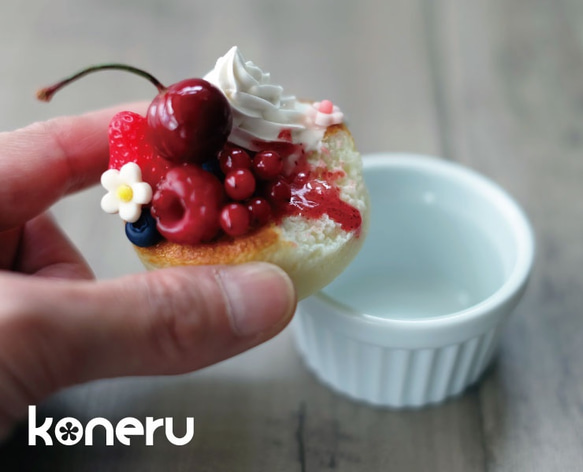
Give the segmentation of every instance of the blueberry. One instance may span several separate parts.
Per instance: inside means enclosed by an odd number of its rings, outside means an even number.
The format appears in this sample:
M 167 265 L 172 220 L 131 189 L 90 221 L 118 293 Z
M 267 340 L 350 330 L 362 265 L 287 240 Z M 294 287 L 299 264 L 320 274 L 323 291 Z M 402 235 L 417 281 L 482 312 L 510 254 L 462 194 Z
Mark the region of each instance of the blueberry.
M 219 160 L 215 158 L 214 158 L 207 161 L 202 164 L 202 169 L 210 173 L 211 173 L 220 178 L 222 176 L 222 172 L 220 168 Z
M 125 229 L 127 238 L 135 245 L 141 247 L 147 247 L 152 246 L 159 242 L 162 238 L 156 227 L 156 220 L 152 217 L 149 208 L 143 208 L 140 218 L 134 223 L 126 223 Z

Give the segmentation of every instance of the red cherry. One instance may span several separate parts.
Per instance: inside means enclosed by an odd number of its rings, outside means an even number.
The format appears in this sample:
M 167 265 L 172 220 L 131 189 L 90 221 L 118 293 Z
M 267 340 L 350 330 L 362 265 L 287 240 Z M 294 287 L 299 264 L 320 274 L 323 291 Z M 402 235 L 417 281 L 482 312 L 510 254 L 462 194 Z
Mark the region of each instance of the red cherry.
M 140 166 L 143 180 L 149 184 L 155 189 L 158 184 L 165 176 L 169 169 L 177 165 L 161 157 L 155 153 L 145 136 L 147 128 L 146 119 L 140 115 L 124 110 L 113 117 L 109 125 L 109 145 L 110 151 L 109 168 L 119 169 L 128 162 L 134 162 Z
M 262 151 L 255 155 L 252 162 L 255 175 L 259 178 L 265 180 L 271 180 L 278 176 L 283 171 L 283 160 L 280 154 L 274 151 Z
M 260 197 L 256 197 L 249 201 L 247 207 L 250 213 L 251 217 L 251 225 L 255 227 L 260 227 L 264 225 L 268 222 L 271 215 L 271 207 L 267 200 Z
M 248 153 L 244 149 L 228 145 L 219 153 L 219 159 L 220 167 L 223 173 L 226 174 L 233 170 L 246 168 L 247 169 L 251 167 L 251 159 Z
M 229 172 L 225 178 L 224 185 L 227 195 L 234 200 L 244 200 L 252 196 L 255 190 L 256 185 L 255 178 L 249 169 L 238 169 Z
M 289 202 L 291 198 L 291 189 L 289 183 L 282 178 L 269 182 L 266 188 L 266 196 L 274 203 L 278 205 Z
M 235 237 L 244 235 L 249 230 L 250 224 L 250 214 L 248 209 L 243 205 L 239 203 L 232 203 L 225 206 L 222 210 L 220 216 L 220 227 L 230 236 Z
M 229 102 L 220 90 L 203 79 L 187 79 L 170 86 L 166 87 L 150 74 L 140 69 L 122 64 L 104 64 L 87 68 L 51 86 L 42 89 L 37 92 L 37 98 L 48 102 L 58 90 L 72 82 L 92 72 L 104 70 L 122 70 L 134 73 L 149 80 L 159 92 L 150 105 L 147 112 L 148 129 L 147 136 L 156 153 L 166 159 L 179 163 L 203 163 L 211 158 L 216 158 L 219 152 L 226 142 L 232 126 L 232 112 Z
M 196 244 L 212 240 L 217 235 L 219 228 L 219 216 L 224 197 L 222 186 L 219 180 L 211 174 L 194 165 L 184 165 L 170 170 L 159 185 L 153 197 L 152 204 L 152 214 L 156 218 L 158 231 L 169 241 L 184 244 Z
M 188 162 L 200 164 L 216 156 L 225 144 L 230 133 L 232 124 L 232 115 L 230 105 L 223 93 L 217 88 L 203 79 L 187 79 L 172 85 L 157 95 L 148 108 L 147 115 L 150 142 L 163 158 L 177 162 Z

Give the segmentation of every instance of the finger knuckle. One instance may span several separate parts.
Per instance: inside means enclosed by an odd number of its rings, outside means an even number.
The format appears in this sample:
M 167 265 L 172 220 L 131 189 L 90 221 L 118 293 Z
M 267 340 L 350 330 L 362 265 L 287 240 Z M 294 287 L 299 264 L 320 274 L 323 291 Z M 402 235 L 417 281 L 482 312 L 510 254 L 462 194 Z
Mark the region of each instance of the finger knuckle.
M 71 121 L 69 117 L 56 117 L 58 118 L 53 118 L 47 121 L 41 121 L 33 123 L 24 128 L 19 131 L 32 140 L 39 139 L 52 142 L 49 144 L 56 146 L 56 148 L 64 154 L 63 150 L 61 149 L 59 136 L 68 133 L 68 129 L 70 128 Z

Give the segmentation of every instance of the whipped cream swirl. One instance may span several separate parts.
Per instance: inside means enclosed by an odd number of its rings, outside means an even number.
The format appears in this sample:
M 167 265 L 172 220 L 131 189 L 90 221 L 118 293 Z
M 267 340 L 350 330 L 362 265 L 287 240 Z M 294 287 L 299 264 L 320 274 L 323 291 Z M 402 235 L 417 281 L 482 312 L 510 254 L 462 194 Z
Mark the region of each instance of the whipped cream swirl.
M 215 68 L 203 78 L 223 91 L 230 103 L 233 115 L 233 127 L 229 138 L 230 142 L 253 151 L 261 150 L 261 142 L 289 142 L 303 145 L 306 151 L 316 149 L 323 137 L 328 124 L 315 119 L 314 107 L 310 104 L 299 102 L 294 96 L 284 95 L 282 87 L 271 83 L 270 74 L 264 72 L 251 61 L 246 61 L 235 45 L 222 57 L 217 60 Z M 335 115 L 336 121 L 342 120 L 342 113 Z

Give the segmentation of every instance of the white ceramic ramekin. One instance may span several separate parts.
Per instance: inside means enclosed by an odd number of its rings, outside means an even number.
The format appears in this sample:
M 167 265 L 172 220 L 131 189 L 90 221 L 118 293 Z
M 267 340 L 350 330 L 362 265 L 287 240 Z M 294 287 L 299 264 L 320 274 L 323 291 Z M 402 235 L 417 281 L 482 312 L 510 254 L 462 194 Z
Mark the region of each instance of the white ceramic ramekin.
M 461 392 L 480 377 L 493 356 L 503 322 L 521 298 L 531 271 L 534 253 L 533 234 L 527 218 L 513 199 L 495 183 L 460 165 L 432 157 L 400 154 L 377 154 L 364 157 L 365 176 L 370 193 L 372 209 L 370 230 L 362 250 L 345 272 L 324 290 L 300 303 L 293 323 L 298 347 L 308 366 L 321 380 L 334 389 L 355 399 L 390 407 L 418 407 L 442 401 Z

